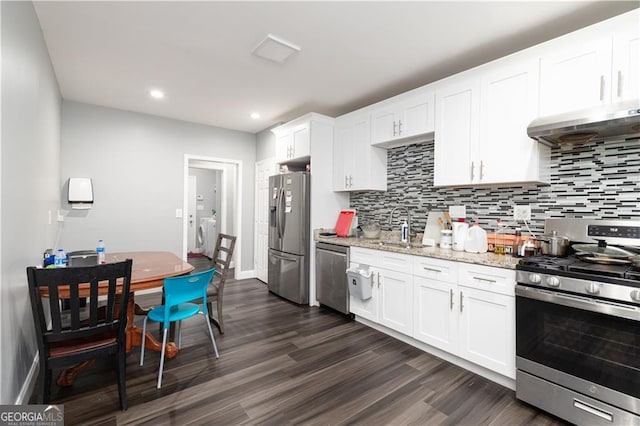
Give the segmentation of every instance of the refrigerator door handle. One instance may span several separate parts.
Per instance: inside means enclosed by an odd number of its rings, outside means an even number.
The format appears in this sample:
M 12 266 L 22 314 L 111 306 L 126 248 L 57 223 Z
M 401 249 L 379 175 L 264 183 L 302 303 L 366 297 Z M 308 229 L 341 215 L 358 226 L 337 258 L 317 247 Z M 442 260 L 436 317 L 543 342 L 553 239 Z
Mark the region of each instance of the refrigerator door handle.
M 278 220 L 277 225 L 279 238 L 282 239 L 284 232 L 284 220 L 285 198 L 285 193 L 284 188 L 280 188 L 278 202 Z

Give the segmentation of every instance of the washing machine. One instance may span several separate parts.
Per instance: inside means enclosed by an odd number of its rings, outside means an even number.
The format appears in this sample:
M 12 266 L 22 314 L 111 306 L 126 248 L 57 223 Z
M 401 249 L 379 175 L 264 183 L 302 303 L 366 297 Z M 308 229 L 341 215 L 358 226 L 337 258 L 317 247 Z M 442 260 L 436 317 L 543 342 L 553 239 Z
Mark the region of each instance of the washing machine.
M 216 219 L 212 217 L 204 217 L 200 219 L 197 237 L 198 247 L 200 248 L 200 252 L 210 258 L 213 256 L 213 252 L 215 248 L 215 242 L 217 237 L 216 226 Z

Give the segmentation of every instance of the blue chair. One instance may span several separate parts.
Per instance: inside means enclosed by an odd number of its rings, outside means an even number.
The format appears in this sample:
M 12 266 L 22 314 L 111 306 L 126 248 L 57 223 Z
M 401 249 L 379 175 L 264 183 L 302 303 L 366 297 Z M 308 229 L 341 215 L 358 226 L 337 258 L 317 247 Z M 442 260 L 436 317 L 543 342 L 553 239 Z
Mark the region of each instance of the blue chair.
M 164 282 L 164 304 L 150 310 L 144 319 L 142 337 L 140 366 L 143 366 L 147 319 L 163 323 L 163 337 L 161 358 L 157 386 L 158 390 L 161 386 L 168 329 L 171 322 L 178 321 L 178 348 L 181 348 L 181 321 L 197 314 L 202 314 L 208 328 L 216 358 L 220 358 L 218 352 L 210 323 L 208 319 L 208 315 L 206 299 L 207 295 L 207 288 L 215 272 L 215 268 L 185 276 L 166 278 Z M 196 299 L 203 301 L 201 305 L 190 302 Z

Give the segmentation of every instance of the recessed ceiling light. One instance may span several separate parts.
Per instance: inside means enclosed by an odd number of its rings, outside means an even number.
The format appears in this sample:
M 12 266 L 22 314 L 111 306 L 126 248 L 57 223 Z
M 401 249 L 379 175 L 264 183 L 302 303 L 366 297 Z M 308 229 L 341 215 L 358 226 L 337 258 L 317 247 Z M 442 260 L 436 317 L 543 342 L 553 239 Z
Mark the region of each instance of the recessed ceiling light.
M 255 55 L 275 62 L 282 63 L 292 54 L 301 50 L 299 47 L 282 39 L 271 34 L 268 34 L 266 38 L 257 46 L 256 46 L 252 52 Z
M 259 113 L 255 112 L 254 112 L 250 114 L 250 117 L 253 119 L 259 119 L 261 117 Z
M 165 97 L 165 93 L 162 91 L 158 89 L 151 89 L 149 93 L 151 97 L 155 98 L 156 99 L 161 99 Z

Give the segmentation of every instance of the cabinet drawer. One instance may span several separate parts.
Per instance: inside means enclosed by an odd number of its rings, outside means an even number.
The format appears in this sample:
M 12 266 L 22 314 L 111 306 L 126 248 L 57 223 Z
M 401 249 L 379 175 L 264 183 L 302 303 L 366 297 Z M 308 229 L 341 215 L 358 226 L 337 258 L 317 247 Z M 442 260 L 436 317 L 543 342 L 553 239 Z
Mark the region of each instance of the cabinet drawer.
M 450 261 L 426 257 L 414 256 L 413 259 L 413 275 L 421 277 L 436 279 L 437 280 L 452 283 L 457 283 L 458 277 L 458 263 Z
M 459 267 L 459 285 L 511 296 L 514 296 L 515 280 L 515 270 L 471 264 L 461 263 Z
M 382 251 L 381 254 L 380 263 L 377 265 L 373 265 L 381 268 L 393 270 L 400 272 L 401 271 L 408 273 L 412 268 L 412 256 L 405 254 L 390 252 L 386 252 Z
M 350 247 L 350 261 L 355 263 L 364 264 L 372 266 L 380 266 L 381 260 L 381 256 L 382 252 L 378 250 L 368 249 L 357 247 Z

